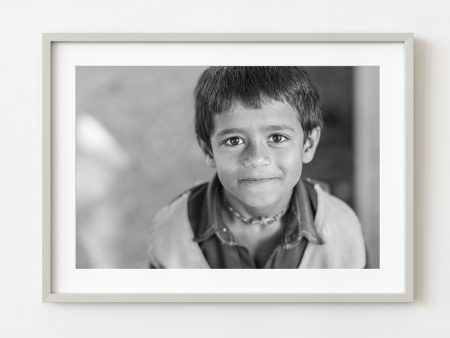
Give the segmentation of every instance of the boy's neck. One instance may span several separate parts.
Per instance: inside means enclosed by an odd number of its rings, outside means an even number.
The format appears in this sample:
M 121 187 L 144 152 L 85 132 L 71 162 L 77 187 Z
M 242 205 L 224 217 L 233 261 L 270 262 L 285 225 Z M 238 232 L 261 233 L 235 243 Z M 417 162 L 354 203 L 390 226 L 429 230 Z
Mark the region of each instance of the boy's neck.
M 225 199 L 225 203 L 229 203 L 231 207 L 241 215 L 246 218 L 268 217 L 272 217 L 287 209 L 289 206 L 293 191 L 293 188 L 287 193 L 279 200 L 275 204 L 267 206 L 261 207 L 254 207 L 246 205 L 227 191 L 223 189 Z

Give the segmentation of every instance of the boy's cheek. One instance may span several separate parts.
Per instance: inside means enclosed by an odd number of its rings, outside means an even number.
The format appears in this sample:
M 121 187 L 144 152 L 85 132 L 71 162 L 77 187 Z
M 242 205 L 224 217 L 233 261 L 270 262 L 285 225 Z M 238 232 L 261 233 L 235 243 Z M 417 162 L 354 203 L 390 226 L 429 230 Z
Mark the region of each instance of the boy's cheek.
M 236 166 L 238 166 L 240 162 L 239 160 L 239 156 L 230 152 L 225 152 L 221 151 L 221 152 L 216 151 L 213 155 L 214 158 L 216 163 L 217 167 L 224 168 Z

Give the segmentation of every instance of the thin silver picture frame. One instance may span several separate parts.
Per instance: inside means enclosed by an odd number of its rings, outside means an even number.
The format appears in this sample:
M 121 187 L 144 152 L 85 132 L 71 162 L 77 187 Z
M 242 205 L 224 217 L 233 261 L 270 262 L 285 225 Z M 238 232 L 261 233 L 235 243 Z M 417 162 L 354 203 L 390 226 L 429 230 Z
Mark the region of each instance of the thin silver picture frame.
M 413 57 L 414 37 L 412 33 L 319 33 L 303 34 L 299 33 L 187 34 L 107 33 L 103 34 L 93 33 L 44 33 L 43 38 L 43 165 L 43 202 L 42 265 L 42 299 L 46 302 L 408 302 L 413 301 L 413 230 L 414 226 L 413 213 L 414 194 L 413 177 L 413 160 L 414 84 L 413 77 L 414 61 Z M 53 282 L 55 226 L 54 221 L 55 210 L 54 175 L 56 168 L 53 137 L 55 130 L 54 115 L 52 111 L 52 73 L 53 63 L 52 50 L 55 45 L 63 42 L 143 42 L 147 43 L 160 42 L 206 43 L 211 42 L 237 42 L 242 43 L 265 42 L 275 43 L 282 42 L 302 43 L 309 42 L 350 43 L 365 43 L 369 42 L 380 43 L 402 43 L 404 47 L 404 77 L 405 95 L 404 99 L 405 115 L 405 165 L 404 182 L 406 199 L 404 212 L 405 228 L 404 256 L 405 260 L 404 293 L 344 293 L 296 294 L 277 293 L 271 294 L 265 293 L 254 294 L 218 293 L 212 294 L 194 293 L 152 293 L 138 294 L 128 293 L 124 294 L 98 293 L 59 293 L 54 287 Z

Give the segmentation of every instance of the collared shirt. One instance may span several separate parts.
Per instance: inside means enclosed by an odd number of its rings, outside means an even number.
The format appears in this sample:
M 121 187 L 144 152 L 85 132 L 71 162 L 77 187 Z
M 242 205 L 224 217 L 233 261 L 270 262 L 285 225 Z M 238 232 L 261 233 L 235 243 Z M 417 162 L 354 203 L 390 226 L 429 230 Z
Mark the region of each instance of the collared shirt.
M 195 236 L 194 240 L 198 243 L 211 268 L 298 268 L 308 242 L 319 244 L 324 243 L 314 225 L 314 215 L 317 205 L 317 201 L 314 189 L 310 183 L 300 180 L 294 189 L 287 212 L 281 219 L 284 226 L 282 237 L 264 265 L 260 265 L 252 258 L 248 249 L 237 243 L 232 233 L 223 219 L 222 214 L 225 205 L 223 199 L 222 186 L 216 174 L 211 182 L 193 188 L 188 201 L 188 216 Z

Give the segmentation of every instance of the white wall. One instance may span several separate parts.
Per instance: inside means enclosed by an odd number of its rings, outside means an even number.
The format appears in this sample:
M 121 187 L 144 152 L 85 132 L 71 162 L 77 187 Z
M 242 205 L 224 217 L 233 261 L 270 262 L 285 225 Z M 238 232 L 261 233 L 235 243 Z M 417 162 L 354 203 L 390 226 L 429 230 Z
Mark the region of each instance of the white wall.
M 0 223 L 2 227 L 0 238 L 0 337 L 156 337 L 213 336 L 223 337 L 240 336 L 277 337 L 282 336 L 331 337 L 450 337 L 450 263 L 450 226 L 450 162 L 448 147 L 450 143 L 450 119 L 448 99 L 450 84 L 450 39 L 448 19 L 449 1 L 359 1 L 355 0 L 275 1 L 230 0 L 218 2 L 203 0 L 178 1 L 158 0 L 45 1 L 3 0 L 0 5 L 0 39 L 2 46 L 0 57 L 0 109 L 2 121 L 0 125 L 0 152 L 2 156 L 0 182 Z M 415 172 L 416 208 L 415 272 L 416 300 L 413 304 L 170 304 L 41 304 L 41 36 L 41 32 L 414 32 L 416 36 L 415 60 L 416 82 Z

